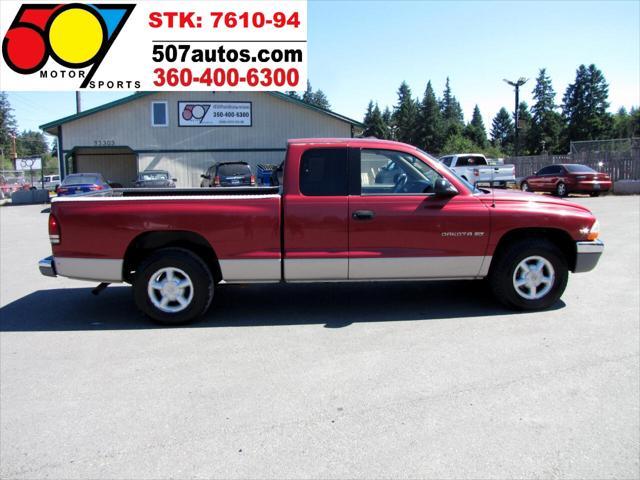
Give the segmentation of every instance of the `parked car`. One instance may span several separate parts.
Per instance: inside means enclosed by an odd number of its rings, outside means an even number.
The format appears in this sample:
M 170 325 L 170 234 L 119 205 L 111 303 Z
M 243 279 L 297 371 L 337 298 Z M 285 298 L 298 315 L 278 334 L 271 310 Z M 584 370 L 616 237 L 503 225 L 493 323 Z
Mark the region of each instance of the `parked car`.
M 50 191 L 55 191 L 60 184 L 61 183 L 60 176 L 61 175 L 46 175 L 43 177 L 44 183 L 44 189 L 46 189 Z
M 65 196 L 100 191 L 111 190 L 110 186 L 99 173 L 74 173 L 66 176 L 56 192 L 58 196 Z
M 222 162 L 213 165 L 207 169 L 205 173 L 201 175 L 201 187 L 231 187 L 256 186 L 256 179 L 252 172 L 249 164 L 245 162 Z
M 137 177 L 134 181 L 134 187 L 139 188 L 175 188 L 176 186 L 177 179 L 171 177 L 168 171 L 160 170 L 146 170 L 138 173 Z
M 544 167 L 538 171 L 533 175 L 526 177 L 522 180 L 520 186 L 521 190 L 526 191 L 550 192 L 562 197 L 572 193 L 587 193 L 592 196 L 598 196 L 600 193 L 607 192 L 612 188 L 612 182 L 610 176 L 606 174 L 598 172 L 587 166 L 578 164 L 557 164 Z
M 182 324 L 206 312 L 219 282 L 234 283 L 465 279 L 488 279 L 494 295 L 508 307 L 527 310 L 545 309 L 555 304 L 566 287 L 569 272 L 585 272 L 594 268 L 605 246 L 598 240 L 599 224 L 586 206 L 556 198 L 527 194 L 517 191 L 482 191 L 463 180 L 431 156 L 410 145 L 385 140 L 319 139 L 289 140 L 284 164 L 284 186 L 200 190 L 201 194 L 177 195 L 165 190 L 153 196 L 141 196 L 131 189 L 54 199 L 49 218 L 49 235 L 53 255 L 40 261 L 39 268 L 44 275 L 69 277 L 108 283 L 131 283 L 138 308 L 162 324 Z M 392 161 L 402 173 L 391 183 L 378 183 L 378 172 Z
M 515 165 L 490 165 L 484 155 L 466 153 L 460 154 L 448 155 L 440 158 L 440 161 L 465 180 L 474 185 L 481 184 L 486 184 L 493 187 L 501 187 L 505 188 L 511 185 L 515 185 Z

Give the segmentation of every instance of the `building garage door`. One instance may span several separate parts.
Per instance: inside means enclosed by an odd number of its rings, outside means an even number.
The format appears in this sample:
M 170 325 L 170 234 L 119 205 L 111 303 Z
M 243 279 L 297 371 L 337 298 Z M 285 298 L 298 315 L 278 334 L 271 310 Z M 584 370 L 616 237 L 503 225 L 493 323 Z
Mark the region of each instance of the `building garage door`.
M 101 173 L 105 179 L 110 183 L 116 183 L 120 184 L 124 187 L 131 187 L 137 174 L 137 156 L 130 148 L 77 148 L 73 154 L 74 173 Z

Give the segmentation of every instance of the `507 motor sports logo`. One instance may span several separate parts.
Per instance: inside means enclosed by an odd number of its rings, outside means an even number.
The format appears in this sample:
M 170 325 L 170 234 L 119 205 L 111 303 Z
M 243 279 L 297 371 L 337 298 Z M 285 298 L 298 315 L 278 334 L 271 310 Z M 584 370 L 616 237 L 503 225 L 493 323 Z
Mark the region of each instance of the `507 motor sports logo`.
M 306 34 L 306 1 L 295 0 L 267 1 L 248 0 L 243 2 L 220 0 L 215 2 L 185 1 L 110 3 L 24 3 L 14 0 L 3 0 L 0 4 L 0 25 L 3 38 L 1 72 L 4 90 L 76 90 L 80 89 L 125 90 L 217 89 L 224 90 L 299 90 L 306 84 L 307 39 Z

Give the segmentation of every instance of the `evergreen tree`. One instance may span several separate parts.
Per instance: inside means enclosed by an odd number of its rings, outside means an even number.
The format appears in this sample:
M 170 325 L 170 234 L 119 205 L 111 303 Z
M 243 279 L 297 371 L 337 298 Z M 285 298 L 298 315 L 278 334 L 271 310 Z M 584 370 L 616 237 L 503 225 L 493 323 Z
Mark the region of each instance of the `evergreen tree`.
M 284 93 L 290 97 L 300 100 L 301 100 L 301 98 L 297 91 L 288 91 Z
M 590 66 L 580 65 L 576 72 L 575 82 L 568 86 L 563 98 L 562 113 L 567 125 L 564 137 L 564 146 L 568 151 L 569 141 L 592 140 L 609 138 L 612 125 L 611 115 L 606 111 L 609 106 L 608 99 L 608 85 L 603 74 L 595 65 L 591 64 Z
M 519 105 L 518 112 L 518 155 L 525 155 L 529 154 L 528 147 L 528 139 L 530 135 L 530 131 L 532 123 L 532 116 L 529 110 L 529 108 L 526 102 L 522 101 Z M 515 126 L 514 128 L 514 143 L 515 141 Z M 515 120 L 515 114 L 514 116 L 514 122 Z
M 322 90 L 318 89 L 313 94 L 312 100 L 309 103 L 313 105 L 327 110 L 331 108 L 331 106 L 326 95 Z
M 506 152 L 511 152 L 512 148 L 514 133 L 514 127 L 512 117 L 509 113 L 506 108 L 502 107 L 496 115 L 492 122 L 491 137 L 491 144 Z
M 417 102 L 413 99 L 411 90 L 407 83 L 403 81 L 399 88 L 397 93 L 398 97 L 398 103 L 394 110 L 393 117 L 393 121 L 395 129 L 395 138 L 399 141 L 414 145 L 417 143 L 417 119 L 418 113 Z
M 419 107 L 418 118 L 418 143 L 421 148 L 426 151 L 436 153 L 442 149 L 443 143 L 442 121 L 439 104 L 430 81 L 428 81 L 422 101 Z
M 12 136 L 17 135 L 17 128 L 15 119 L 13 115 L 13 110 L 9 102 L 7 94 L 4 92 L 0 91 L 0 153 L 2 157 L 0 160 L 3 164 L 3 168 L 12 168 L 11 164 L 8 160 L 11 158 L 12 146 Z
M 632 114 L 627 113 L 627 110 L 622 106 L 618 111 L 613 117 L 613 121 L 612 138 L 631 138 L 634 133 L 634 129 L 633 118 Z M 631 111 L 634 112 L 633 108 Z
M 551 80 L 543 67 L 539 72 L 533 92 L 534 103 L 531 108 L 532 116 L 532 122 L 530 131 L 526 139 L 526 145 L 531 154 L 540 154 L 543 150 L 553 153 L 557 153 L 559 146 L 562 127 L 562 119 L 560 115 L 556 110 L 555 97 L 555 92 L 552 86 Z
M 461 133 L 464 128 L 464 120 L 461 106 L 456 98 L 452 93 L 449 77 L 447 77 L 442 99 L 440 103 L 440 108 L 442 115 L 444 132 L 445 138 Z
M 391 110 L 386 106 L 382 114 L 382 120 L 385 126 L 385 130 L 386 134 L 385 139 L 392 139 L 396 138 L 392 134 L 393 130 L 392 125 L 393 122 Z
M 307 86 L 301 98 L 302 100 L 303 101 L 307 103 L 311 103 L 313 99 L 314 93 L 310 82 L 309 79 L 307 82 Z
M 383 119 L 382 114 L 377 104 L 374 105 L 373 101 L 370 101 L 367 108 L 363 122 L 365 126 L 363 134 L 364 137 L 374 137 L 380 139 L 385 139 L 387 136 L 387 128 Z
M 303 94 L 301 98 L 303 102 L 325 109 L 330 109 L 330 104 L 326 96 L 323 91 L 319 89 L 314 91 L 309 80 L 308 79 L 306 89 Z
M 476 145 L 482 148 L 486 147 L 487 143 L 487 139 L 486 132 L 483 120 L 478 105 L 475 105 L 473 113 L 471 122 L 466 126 L 464 132 L 464 136 L 470 140 Z

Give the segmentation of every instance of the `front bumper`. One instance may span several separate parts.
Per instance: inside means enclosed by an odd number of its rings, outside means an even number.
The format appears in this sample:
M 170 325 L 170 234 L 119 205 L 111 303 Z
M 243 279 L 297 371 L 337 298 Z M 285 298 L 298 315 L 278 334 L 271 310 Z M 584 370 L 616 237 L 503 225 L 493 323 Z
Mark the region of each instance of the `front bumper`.
M 52 255 L 39 261 L 38 266 L 41 274 L 47 276 L 52 277 L 56 277 L 57 275 L 55 267 L 55 263 Z
M 604 243 L 598 239 L 594 241 L 584 241 L 576 243 L 576 261 L 574 271 L 574 273 L 578 273 L 587 272 L 593 270 L 597 264 L 601 255 L 604 250 Z

